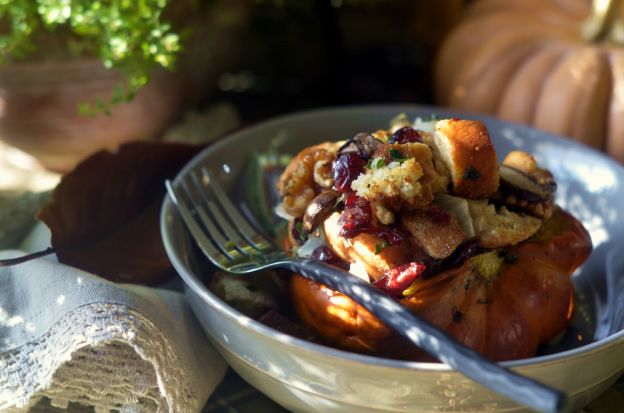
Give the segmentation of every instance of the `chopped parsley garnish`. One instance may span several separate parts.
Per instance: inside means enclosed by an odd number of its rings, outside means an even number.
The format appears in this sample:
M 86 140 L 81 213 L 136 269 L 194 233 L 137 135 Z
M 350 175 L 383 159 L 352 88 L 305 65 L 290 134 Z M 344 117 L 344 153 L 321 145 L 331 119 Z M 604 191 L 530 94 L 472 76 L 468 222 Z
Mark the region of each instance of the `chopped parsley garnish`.
M 296 232 L 297 237 L 302 244 L 306 242 L 308 238 L 308 234 L 306 232 L 303 227 L 303 222 L 300 220 L 296 220 L 295 225 Z
M 481 175 L 473 166 L 469 166 L 464 172 L 463 177 L 463 179 L 468 180 L 478 180 L 481 176 Z
M 375 255 L 378 255 L 384 249 L 390 246 L 391 244 L 385 239 L 381 241 L 381 244 L 376 244 L 375 247 Z
M 373 160 L 372 161 L 372 168 L 377 169 L 383 168 L 385 165 L 385 160 L 382 158 L 377 158 Z
M 392 149 L 388 149 L 388 152 L 391 157 L 393 160 L 402 161 L 406 159 L 404 155 L 397 149 L 391 148 Z

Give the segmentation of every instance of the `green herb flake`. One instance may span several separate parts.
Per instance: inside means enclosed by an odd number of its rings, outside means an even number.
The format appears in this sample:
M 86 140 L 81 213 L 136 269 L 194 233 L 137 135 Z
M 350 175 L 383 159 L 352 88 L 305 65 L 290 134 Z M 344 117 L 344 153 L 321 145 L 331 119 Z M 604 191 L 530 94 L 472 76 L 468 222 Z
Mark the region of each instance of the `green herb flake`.
M 387 150 L 392 159 L 400 161 L 406 159 L 402 153 L 397 149 L 392 148 Z
M 390 246 L 389 242 L 388 241 L 384 239 L 385 240 L 382 240 L 380 244 L 376 244 L 375 247 L 375 255 L 376 255 L 380 254 L 382 250 Z
M 382 248 L 380 244 L 376 244 L 375 247 L 375 253 L 374 251 L 375 255 L 376 255 L 380 254 L 382 250 Z
M 478 170 L 476 170 L 473 166 L 469 166 L 464 172 L 463 177 L 464 180 L 478 180 L 481 176 L 481 175 Z
M 295 228 L 297 232 L 299 240 L 302 244 L 306 242 L 308 238 L 308 234 L 305 231 L 303 227 L 303 222 L 299 220 L 295 222 Z
M 385 160 L 382 158 L 376 158 L 376 159 L 372 161 L 372 167 L 375 169 L 380 169 L 384 167 L 385 165 Z

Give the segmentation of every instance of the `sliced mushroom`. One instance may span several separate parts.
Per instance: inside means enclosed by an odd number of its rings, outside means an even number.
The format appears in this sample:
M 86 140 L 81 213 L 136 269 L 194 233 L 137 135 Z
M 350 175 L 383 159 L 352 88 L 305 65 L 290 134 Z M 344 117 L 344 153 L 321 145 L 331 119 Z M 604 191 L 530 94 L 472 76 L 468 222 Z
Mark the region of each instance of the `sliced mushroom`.
M 527 176 L 533 181 L 551 193 L 555 192 L 556 188 L 556 183 L 551 173 L 547 170 L 539 167 L 534 157 L 527 152 L 515 150 L 510 152 L 503 161 L 504 166 L 517 170 Z
M 347 141 L 347 142 L 338 149 L 338 155 L 349 153 L 355 153 L 360 154 L 360 151 L 357 145 L 354 141 L 350 140 Z
M 309 233 L 315 229 L 332 213 L 336 205 L 337 201 L 341 194 L 337 191 L 329 189 L 323 192 L 315 197 L 307 206 L 303 218 L 303 230 Z
M 415 210 L 404 212 L 401 216 L 401 224 L 415 244 L 423 249 L 431 257 L 438 259 L 444 259 L 450 256 L 453 252 L 466 238 L 465 234 L 455 218 L 436 205 L 432 205 L 426 210 Z
M 340 148 L 339 147 L 338 153 L 340 154 L 344 153 L 355 152 L 359 154 L 363 159 L 370 159 L 375 152 L 383 145 L 383 142 L 378 139 L 367 133 L 359 133 L 352 138 Z
M 537 168 L 530 176 L 533 180 L 544 188 L 552 193 L 556 192 L 557 186 L 556 182 L 553 176 L 549 171 L 545 169 Z
M 514 193 L 520 198 L 527 200 L 529 202 L 537 202 L 547 200 L 552 196 L 554 187 L 551 185 L 540 185 L 522 172 L 516 169 L 507 166 L 501 165 L 499 169 L 499 173 L 501 180 L 502 186 Z

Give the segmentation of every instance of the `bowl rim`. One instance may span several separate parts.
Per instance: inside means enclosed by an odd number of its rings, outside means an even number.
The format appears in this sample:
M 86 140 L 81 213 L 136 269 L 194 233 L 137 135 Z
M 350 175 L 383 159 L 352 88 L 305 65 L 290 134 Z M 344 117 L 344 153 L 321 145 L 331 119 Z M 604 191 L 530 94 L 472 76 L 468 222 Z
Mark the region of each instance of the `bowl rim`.
M 351 352 L 312 342 L 282 333 L 245 315 L 229 305 L 211 292 L 187 266 L 177 257 L 170 230 L 174 225 L 173 220 L 177 221 L 177 225 L 181 225 L 181 221 L 174 212 L 173 205 L 169 197 L 165 194 L 160 213 L 160 224 L 161 236 L 167 255 L 175 269 L 186 285 L 205 302 L 232 321 L 270 340 L 274 340 L 283 345 L 295 345 L 320 356 L 337 358 L 348 361 L 371 366 L 407 370 L 417 370 L 421 372 L 457 372 L 446 364 L 438 362 L 422 362 L 398 360 Z M 365 104 L 357 105 L 334 106 L 310 109 L 284 114 L 247 126 L 225 135 L 202 150 L 190 160 L 176 175 L 174 182 L 212 152 L 230 144 L 235 139 L 243 139 L 247 135 L 252 135 L 259 130 L 270 128 L 291 121 L 299 121 L 309 118 L 321 117 L 339 112 L 363 112 L 385 110 L 395 110 L 397 114 L 406 111 L 416 111 L 436 113 L 447 113 L 511 126 L 522 129 L 528 133 L 538 134 L 584 151 L 588 150 L 597 155 L 612 168 L 624 169 L 621 165 L 601 152 L 580 142 L 570 140 L 562 136 L 538 130 L 529 126 L 499 119 L 494 117 L 467 111 L 429 105 L 403 104 Z M 499 362 L 502 366 L 509 368 L 528 368 L 563 362 L 571 358 L 580 357 L 590 352 L 606 351 L 612 346 L 624 341 L 624 328 L 605 338 L 567 350 L 555 353 L 522 359 Z

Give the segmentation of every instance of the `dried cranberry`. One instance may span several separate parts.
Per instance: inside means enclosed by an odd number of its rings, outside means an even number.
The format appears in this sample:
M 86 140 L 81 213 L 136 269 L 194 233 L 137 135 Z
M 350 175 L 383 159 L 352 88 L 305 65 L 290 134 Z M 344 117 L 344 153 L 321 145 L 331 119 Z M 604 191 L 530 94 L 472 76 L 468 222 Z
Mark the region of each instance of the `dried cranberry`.
M 401 295 L 404 290 L 410 286 L 412 282 L 424 272 L 426 268 L 424 264 L 416 262 L 411 262 L 396 267 L 385 272 L 384 276 L 373 283 L 376 287 L 390 295 L 397 297 Z
M 346 238 L 351 238 L 357 235 L 361 232 L 370 229 L 370 225 L 372 220 L 372 209 L 369 201 L 362 197 L 357 196 L 354 192 L 348 192 L 345 197 L 345 207 L 338 221 L 339 229 L 339 235 Z
M 386 234 L 386 238 L 391 245 L 395 246 L 399 245 L 402 241 L 404 237 L 402 233 L 398 230 L 396 229 L 392 229 Z
M 346 194 L 346 195 L 344 203 L 345 203 L 345 208 L 350 208 L 357 207 L 365 209 L 370 209 L 370 204 L 365 198 L 357 196 L 355 192 L 350 192 Z
M 414 142 L 423 142 L 423 139 L 418 131 L 408 126 L 402 128 L 395 131 L 388 141 L 389 144 L 397 143 L 402 144 Z
M 339 235 L 344 238 L 351 238 L 368 229 L 371 219 L 371 214 L 360 208 L 352 208 L 344 210 L 338 222 L 339 226 L 340 226 Z
M 329 247 L 325 246 L 319 246 L 313 251 L 311 255 L 311 259 L 326 262 L 332 261 L 336 259 L 336 255 L 334 253 Z
M 344 198 L 344 204 L 345 208 L 351 208 L 355 206 L 358 197 L 355 192 L 346 192 Z
M 361 232 L 369 229 L 372 218 L 372 210 L 369 202 L 363 198 L 355 196 L 351 202 L 347 203 L 338 221 L 338 224 L 340 228 L 339 233 L 340 236 L 346 238 L 351 238 L 357 235 Z
M 334 179 L 334 188 L 342 193 L 350 190 L 351 183 L 362 171 L 364 167 L 364 162 L 358 153 L 352 152 L 340 154 L 334 163 L 334 171 L 333 175 Z
M 385 240 L 392 246 L 396 246 L 400 244 L 404 238 L 402 232 L 395 228 L 384 228 L 386 229 L 381 229 L 377 231 L 377 237 Z
M 313 251 L 311 255 L 311 259 L 321 261 L 334 266 L 347 270 L 349 269 L 349 264 L 339 258 L 329 247 L 325 246 L 319 246 Z

